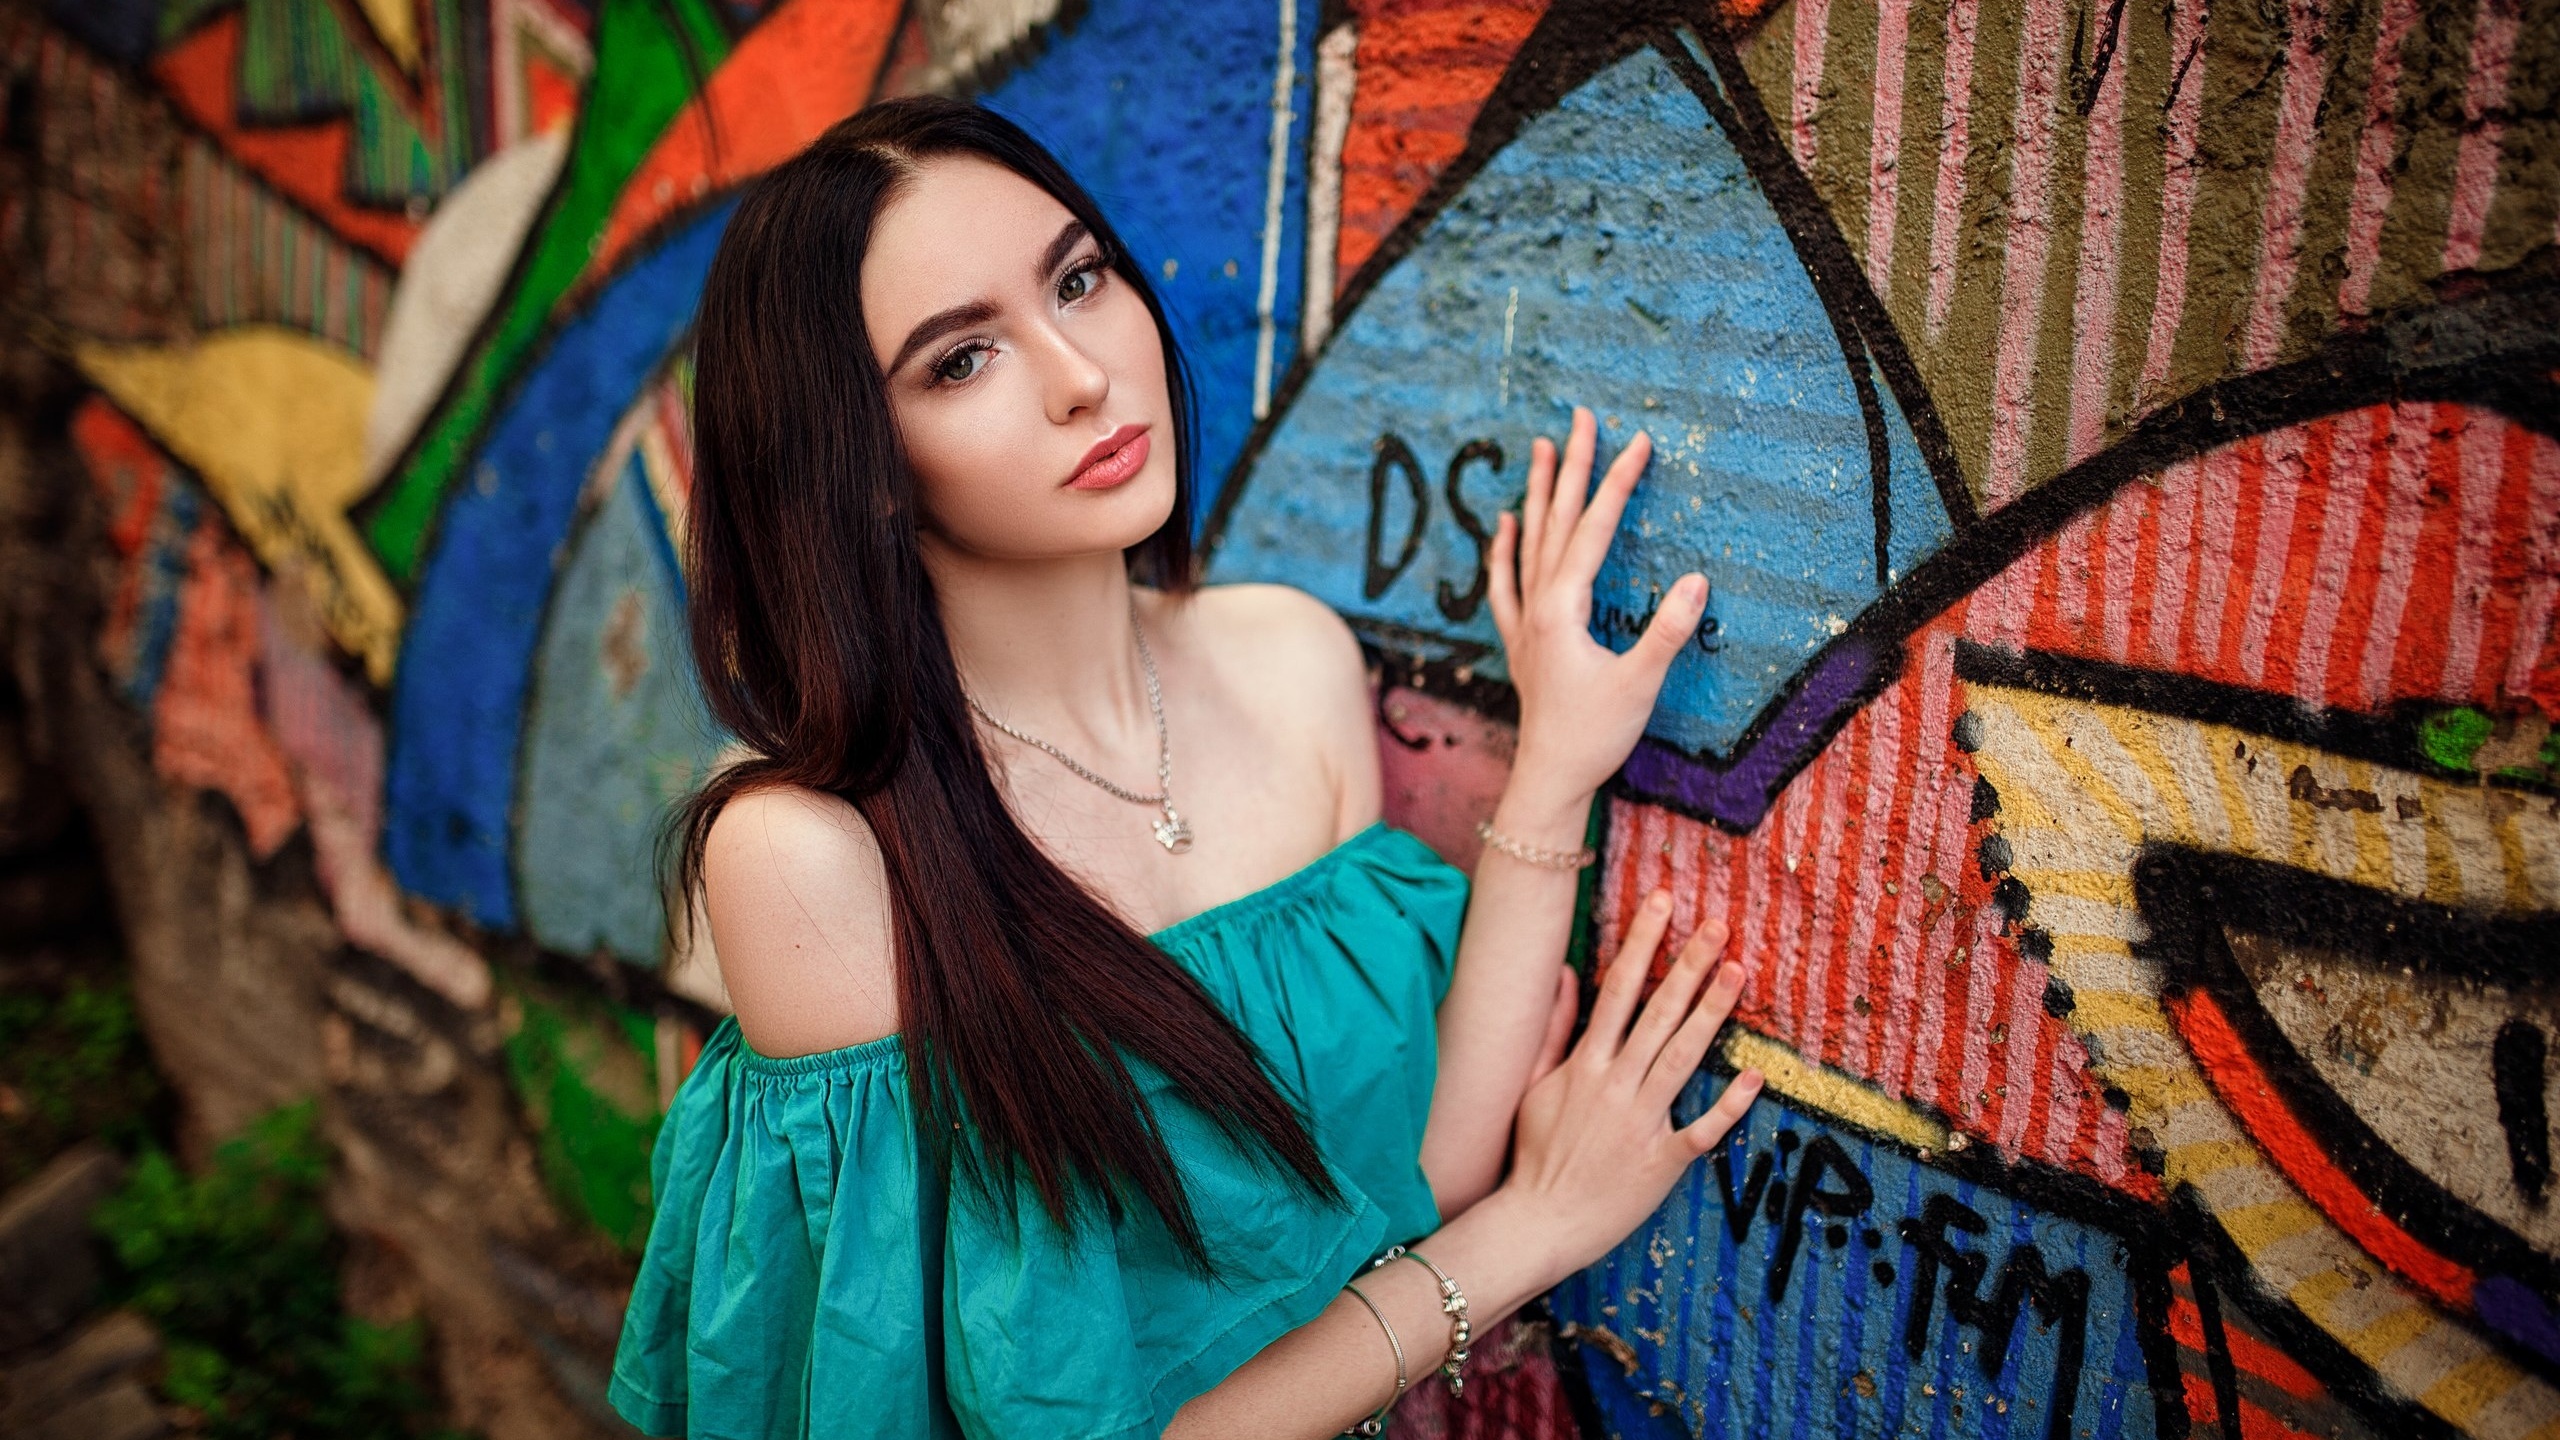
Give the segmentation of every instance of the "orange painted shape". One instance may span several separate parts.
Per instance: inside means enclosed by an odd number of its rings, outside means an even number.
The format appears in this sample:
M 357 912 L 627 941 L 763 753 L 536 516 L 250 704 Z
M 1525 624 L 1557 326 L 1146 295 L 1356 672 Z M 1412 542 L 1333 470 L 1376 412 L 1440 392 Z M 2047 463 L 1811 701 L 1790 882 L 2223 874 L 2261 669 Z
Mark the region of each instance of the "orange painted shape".
M 139 427 L 105 398 L 93 395 L 76 410 L 70 426 L 71 437 L 97 490 L 110 509 L 108 536 L 120 556 L 129 558 L 142 547 L 163 495 L 170 463 Z
M 1546 0 L 1354 0 L 1358 33 L 1350 127 L 1344 143 L 1337 274 L 1345 284 L 1463 149 L 1467 132 L 1513 58 L 1547 8 Z
M 152 62 L 153 75 L 190 121 L 213 138 L 225 152 L 346 239 L 363 246 L 397 266 L 402 263 L 421 226 L 403 214 L 354 204 L 344 198 L 343 185 L 352 124 L 344 119 L 307 124 L 247 127 L 238 123 L 235 87 L 244 19 L 236 10 L 211 22 Z
M 153 767 L 169 781 L 226 794 L 240 815 L 253 856 L 263 859 L 275 853 L 301 820 L 285 758 L 259 716 L 257 671 L 263 644 L 258 566 L 217 517 L 208 515 L 188 540 L 188 573 L 181 588 L 176 632 L 153 708 Z
M 527 56 L 522 69 L 529 129 L 535 133 L 545 133 L 573 121 L 579 105 L 581 84 L 579 77 L 560 68 L 538 54 Z
M 1337 283 L 1345 286 L 1463 149 L 1477 115 L 1548 8 L 1548 0 L 1352 0 L 1353 19 L 1358 26 L 1351 122 L 1343 148 Z M 1754 26 L 1775 0 L 1726 0 L 1722 7 L 1727 24 L 1738 33 Z
M 2326 1152 L 2277 1093 L 2215 999 L 2202 990 L 2168 1000 L 2168 1010 L 2215 1091 L 2258 1145 L 2300 1191 L 2329 1219 L 2390 1270 L 2456 1311 L 2470 1312 L 2474 1273 L 2432 1250 L 2380 1210 Z
M 749 33 L 691 103 L 668 125 L 618 198 L 587 275 L 607 274 L 633 242 L 674 212 L 718 190 L 734 186 L 790 158 L 828 126 L 859 108 L 869 97 L 901 10 L 895 0 L 791 0 Z

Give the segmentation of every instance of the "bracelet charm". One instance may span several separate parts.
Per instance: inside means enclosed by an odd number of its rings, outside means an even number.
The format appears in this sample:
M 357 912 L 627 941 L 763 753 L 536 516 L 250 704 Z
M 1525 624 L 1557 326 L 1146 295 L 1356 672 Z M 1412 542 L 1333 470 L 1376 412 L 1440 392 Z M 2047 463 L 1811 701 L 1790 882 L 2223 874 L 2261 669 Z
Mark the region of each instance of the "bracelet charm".
M 1494 828 L 1489 820 L 1480 820 L 1474 828 L 1477 836 L 1494 848 L 1524 863 L 1541 868 L 1578 871 L 1595 863 L 1598 857 L 1595 850 L 1587 846 L 1571 851 L 1547 849 L 1526 844 Z

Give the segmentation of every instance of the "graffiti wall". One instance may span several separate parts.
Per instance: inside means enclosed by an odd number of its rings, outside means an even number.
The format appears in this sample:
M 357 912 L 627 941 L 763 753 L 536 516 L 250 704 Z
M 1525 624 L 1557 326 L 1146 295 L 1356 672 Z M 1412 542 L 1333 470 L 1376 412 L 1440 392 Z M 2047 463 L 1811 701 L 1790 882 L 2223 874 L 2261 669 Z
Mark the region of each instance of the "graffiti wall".
M 668 954 L 647 855 L 656 818 L 720 753 L 681 639 L 691 309 L 738 188 L 869 99 L 930 89 L 978 96 L 1046 139 L 1111 211 L 1162 288 L 1202 387 L 1203 531 L 1212 580 L 1286 579 L 1343 612 L 1376 661 L 1390 816 L 1465 864 L 1506 770 L 1511 709 L 1484 589 L 1492 516 L 1522 492 L 1530 440 L 1589 403 L 1611 448 L 1644 429 L 1657 451 L 1600 579 L 1594 634 L 1629 643 L 1677 574 L 1707 571 L 1711 611 L 1603 807 L 1587 955 L 1605 965 L 1638 897 L 1670 886 L 1681 932 L 1721 915 L 1756 980 L 1692 1107 L 1743 1064 L 1770 1076 L 1771 1097 L 1621 1250 L 1498 1340 L 1467 1405 L 1416 1399 L 1407 1428 L 1460 1436 L 2560 1438 L 2560 1065 L 2560 7 L 2543 0 L 315 0 L 61 0 L 0 11 L 14 145 L 74 179 L 50 217 L 0 199 L 42 338 L 90 387 L 69 425 L 106 514 L 114 591 L 95 646 L 169 782 L 226 796 L 256 854 L 307 841 L 342 937 L 459 1013 L 503 1016 L 510 1073 L 562 1202 L 626 1242 L 646 1212 L 632 1160 L 723 999 L 707 957 Z M 519 976 L 523 956 L 573 957 L 601 995 L 549 992 Z M 345 1045 L 400 1026 L 349 1001 Z

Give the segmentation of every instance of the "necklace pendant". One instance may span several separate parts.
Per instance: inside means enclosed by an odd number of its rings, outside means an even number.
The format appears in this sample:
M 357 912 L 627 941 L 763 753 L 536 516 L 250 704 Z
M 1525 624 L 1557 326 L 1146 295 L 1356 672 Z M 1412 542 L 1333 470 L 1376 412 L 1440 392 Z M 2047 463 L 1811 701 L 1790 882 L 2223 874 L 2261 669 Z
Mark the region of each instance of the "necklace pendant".
M 1164 807 L 1165 818 L 1152 827 L 1154 835 L 1160 844 L 1171 853 L 1180 854 L 1188 852 L 1194 840 L 1188 824 L 1168 802 Z

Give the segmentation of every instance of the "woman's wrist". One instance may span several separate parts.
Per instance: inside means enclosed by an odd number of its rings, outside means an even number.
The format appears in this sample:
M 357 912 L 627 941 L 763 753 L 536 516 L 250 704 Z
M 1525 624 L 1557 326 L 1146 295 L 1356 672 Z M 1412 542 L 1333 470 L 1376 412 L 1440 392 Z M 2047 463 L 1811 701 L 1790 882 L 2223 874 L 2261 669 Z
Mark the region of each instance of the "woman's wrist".
M 1515 769 L 1511 782 L 1507 784 L 1489 821 L 1493 828 L 1513 840 L 1542 850 L 1573 851 L 1582 847 L 1596 791 L 1542 781 Z
M 1558 1244 L 1561 1227 L 1514 1187 L 1505 1183 L 1443 1226 L 1430 1242 L 1435 1250 L 1467 1255 L 1478 1272 L 1474 1280 L 1462 1272 L 1456 1277 L 1467 1286 L 1476 1328 L 1481 1333 L 1571 1275 L 1580 1265 L 1563 1254 Z M 1456 1268 L 1447 1253 L 1438 1257 Z

